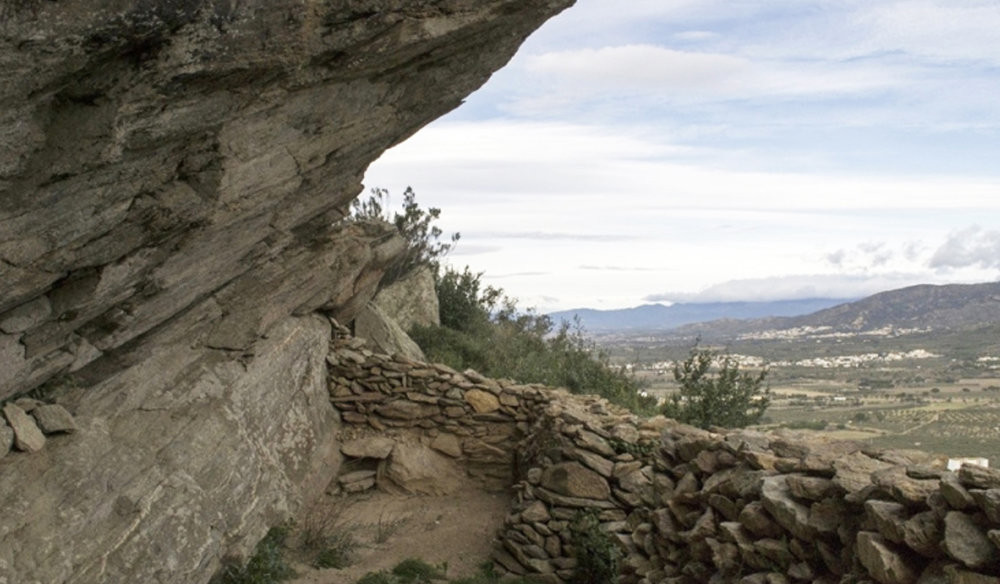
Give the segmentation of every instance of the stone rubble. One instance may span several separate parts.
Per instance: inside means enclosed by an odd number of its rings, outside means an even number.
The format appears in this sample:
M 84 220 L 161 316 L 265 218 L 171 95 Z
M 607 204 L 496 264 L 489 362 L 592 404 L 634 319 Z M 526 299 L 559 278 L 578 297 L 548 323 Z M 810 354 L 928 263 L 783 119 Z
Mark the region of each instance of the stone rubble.
M 46 435 L 62 433 L 73 433 L 78 429 L 73 417 L 63 406 L 56 404 L 49 404 L 30 398 L 19 398 L 2 406 L 3 417 L 0 417 L 0 458 L 4 457 L 13 449 L 23 452 L 32 453 L 40 451 L 46 446 Z
M 829 441 L 785 431 L 769 434 L 748 430 L 703 430 L 660 417 L 642 419 L 597 397 L 573 395 L 564 390 L 484 378 L 480 374 L 367 351 L 342 328 L 328 358 L 331 401 L 344 418 L 344 454 L 362 457 L 344 465 L 348 470 L 367 460 L 376 464 L 365 476 L 372 487 L 397 488 L 386 469 L 393 453 L 379 461 L 355 445 L 390 438 L 393 452 L 410 447 L 440 455 L 440 463 L 490 485 L 512 488 L 512 508 L 499 530 L 494 562 L 502 572 L 528 576 L 539 582 L 568 583 L 576 567 L 570 527 L 582 511 L 597 513 L 602 529 L 617 539 L 623 554 L 621 584 L 775 583 L 888 584 L 1000 582 L 1000 472 L 966 465 L 957 472 L 946 471 L 938 458 L 915 451 L 882 451 L 849 442 Z M 352 492 L 348 479 L 357 472 L 341 477 L 341 488 Z

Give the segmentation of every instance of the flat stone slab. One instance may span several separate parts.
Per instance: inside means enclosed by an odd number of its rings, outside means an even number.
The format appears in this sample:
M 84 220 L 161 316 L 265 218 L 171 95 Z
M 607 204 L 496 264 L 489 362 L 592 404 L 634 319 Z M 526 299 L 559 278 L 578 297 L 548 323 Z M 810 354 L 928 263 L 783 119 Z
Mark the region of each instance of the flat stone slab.
M 3 412 L 14 433 L 14 445 L 16 449 L 27 452 L 36 452 L 40 450 L 44 447 L 46 441 L 45 437 L 32 418 L 22 409 L 16 405 L 9 403 L 3 407 Z
M 61 433 L 71 433 L 76 432 L 78 428 L 73 417 L 63 406 L 56 404 L 44 404 L 35 408 L 31 413 L 42 432 L 46 434 Z
M 352 440 L 344 443 L 341 447 L 341 451 L 344 455 L 355 458 L 368 458 L 383 459 L 387 458 L 392 450 L 395 443 L 392 439 L 386 437 L 376 436 L 378 437 L 363 438 Z

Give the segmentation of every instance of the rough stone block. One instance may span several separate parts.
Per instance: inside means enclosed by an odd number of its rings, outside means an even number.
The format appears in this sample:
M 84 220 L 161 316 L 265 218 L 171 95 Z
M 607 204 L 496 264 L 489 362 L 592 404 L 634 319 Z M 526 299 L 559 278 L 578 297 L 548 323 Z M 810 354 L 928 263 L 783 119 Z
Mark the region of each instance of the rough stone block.
M 46 441 L 45 437 L 33 419 L 14 403 L 8 403 L 3 408 L 3 412 L 14 433 L 14 445 L 16 449 L 27 452 L 38 452 L 45 446 Z
M 63 406 L 56 404 L 43 404 L 32 410 L 31 414 L 44 434 L 63 433 L 72 433 L 77 431 L 78 427 L 73 417 Z

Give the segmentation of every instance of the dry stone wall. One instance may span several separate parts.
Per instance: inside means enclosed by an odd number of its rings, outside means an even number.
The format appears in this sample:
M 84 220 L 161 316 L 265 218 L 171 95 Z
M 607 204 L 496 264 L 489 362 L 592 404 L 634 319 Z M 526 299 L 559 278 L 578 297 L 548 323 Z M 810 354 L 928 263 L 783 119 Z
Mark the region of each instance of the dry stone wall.
M 621 583 L 658 584 L 718 583 L 765 584 L 803 583 L 982 584 L 1000 582 L 1000 471 L 966 465 L 957 472 L 946 471 L 942 459 L 917 451 L 876 450 L 854 442 L 822 440 L 801 434 L 730 430 L 706 431 L 660 417 L 641 419 L 597 397 L 571 395 L 563 390 L 491 380 L 474 373 L 367 352 L 358 340 L 340 335 L 329 356 L 331 400 L 349 427 L 367 437 L 345 443 L 345 455 L 390 462 L 365 471 L 363 486 L 400 485 L 388 470 L 400 440 L 377 443 L 379 433 L 415 432 L 417 442 L 446 457 L 471 476 L 507 484 L 512 490 L 511 511 L 499 529 L 494 561 L 505 571 L 552 583 L 569 582 L 577 565 L 572 530 L 582 513 L 590 513 L 621 549 Z

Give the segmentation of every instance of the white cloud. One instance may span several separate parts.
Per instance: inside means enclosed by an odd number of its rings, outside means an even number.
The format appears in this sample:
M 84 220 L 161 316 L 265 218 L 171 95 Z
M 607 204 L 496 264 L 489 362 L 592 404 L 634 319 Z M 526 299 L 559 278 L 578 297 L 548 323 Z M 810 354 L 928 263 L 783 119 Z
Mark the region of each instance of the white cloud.
M 863 92 L 898 84 L 894 74 L 863 64 L 847 64 L 816 61 L 785 62 L 752 60 L 731 54 L 683 51 L 648 44 L 590 48 L 553 52 L 527 57 L 524 66 L 528 72 L 581 98 L 591 95 L 658 92 L 665 101 L 689 98 L 741 99 L 769 95 L 825 95 Z
M 577 124 L 488 121 L 484 122 L 441 122 L 431 125 L 400 146 L 393 148 L 371 167 L 365 182 L 368 186 L 403 187 L 413 185 L 421 195 L 431 188 L 438 194 L 466 201 L 472 192 L 497 204 L 565 205 L 565 197 L 573 198 L 574 206 L 598 211 L 617 198 L 652 209 L 675 208 L 794 212 L 822 210 L 955 209 L 1000 210 L 1000 179 L 939 176 L 910 177 L 812 173 L 752 172 L 726 169 L 726 151 L 680 147 L 670 142 L 668 136 L 622 128 Z
M 988 269 L 1000 269 L 1000 230 L 986 230 L 978 226 L 974 226 L 952 233 L 944 244 L 936 250 L 929 263 L 932 268 L 949 270 L 958 268 L 977 267 Z
M 717 33 L 712 31 L 700 30 L 688 30 L 672 35 L 675 40 L 687 42 L 698 42 L 716 39 L 721 36 Z

